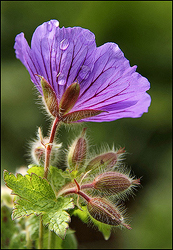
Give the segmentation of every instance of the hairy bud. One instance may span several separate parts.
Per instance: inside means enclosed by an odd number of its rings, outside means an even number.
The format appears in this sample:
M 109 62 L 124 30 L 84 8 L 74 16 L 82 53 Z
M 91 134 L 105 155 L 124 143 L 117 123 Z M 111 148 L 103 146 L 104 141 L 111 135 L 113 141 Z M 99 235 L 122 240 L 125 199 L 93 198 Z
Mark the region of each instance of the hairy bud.
M 140 179 L 133 179 L 126 175 L 118 172 L 105 172 L 96 177 L 92 183 L 94 188 L 99 190 L 108 194 L 117 194 L 124 191 L 128 190 L 131 186 L 138 185 L 140 184 Z
M 47 146 L 49 142 L 49 138 L 43 138 L 41 131 L 40 127 L 38 130 L 38 136 L 37 134 L 38 140 L 36 140 L 32 143 L 32 147 L 31 152 L 32 158 L 35 163 L 39 165 L 44 165 L 45 157 L 45 150 L 46 144 Z M 57 144 L 54 142 L 52 146 L 52 148 L 50 160 L 51 164 L 55 163 L 57 161 L 58 151 L 62 144 Z
M 117 163 L 119 155 L 123 153 L 124 151 L 125 150 L 120 148 L 117 152 L 109 152 L 102 154 L 101 154 L 97 156 L 89 162 L 86 168 L 86 171 L 91 170 L 91 169 L 94 170 L 99 167 L 106 167 L 107 169 L 111 168 Z
M 74 141 L 71 147 L 70 148 L 68 155 L 68 163 L 69 167 L 73 169 L 76 168 L 76 169 L 84 164 L 86 158 L 87 150 L 87 143 L 85 138 L 85 134 L 86 128 L 84 128 L 80 137 Z
M 128 229 L 130 229 L 132 228 L 128 225 L 124 223 L 124 219 L 117 207 L 116 207 L 111 203 L 107 200 L 102 198 L 96 197 L 92 198 L 91 198 L 87 205 L 88 211 L 91 216 L 95 219 L 103 223 L 108 224 L 114 226 L 122 225 Z

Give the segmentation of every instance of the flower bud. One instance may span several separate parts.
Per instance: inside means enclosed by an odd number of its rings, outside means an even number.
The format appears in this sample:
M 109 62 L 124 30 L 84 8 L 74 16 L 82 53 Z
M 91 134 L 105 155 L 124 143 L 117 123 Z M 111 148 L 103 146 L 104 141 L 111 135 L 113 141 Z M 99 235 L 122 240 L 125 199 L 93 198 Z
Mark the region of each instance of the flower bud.
M 67 88 L 62 97 L 60 101 L 59 106 L 60 114 L 61 116 L 66 114 L 72 109 L 76 102 L 79 96 L 80 90 L 80 86 L 77 80 L 76 82 L 74 82 Z
M 46 107 L 49 113 L 55 117 L 57 117 L 59 113 L 58 102 L 56 95 L 50 84 L 43 78 L 45 77 L 40 76 L 41 78 L 41 83 L 43 94 L 43 99 Z
M 84 164 L 86 158 L 87 150 L 87 143 L 85 138 L 85 134 L 86 128 L 84 128 L 80 137 L 74 141 L 71 147 L 70 148 L 68 155 L 68 163 L 69 167 L 73 169 L 76 168 L 76 169 Z
M 117 194 L 127 190 L 131 187 L 135 185 L 139 185 L 140 183 L 140 179 L 134 179 L 124 174 L 117 172 L 106 172 L 101 174 L 95 178 L 92 184 L 94 188 L 100 190 L 98 191 L 104 192 L 107 194 Z
M 86 168 L 86 172 L 87 171 L 91 169 L 94 170 L 99 167 L 103 167 L 110 168 L 114 166 L 117 163 L 118 159 L 120 153 L 121 155 L 124 151 L 125 150 L 120 148 L 117 152 L 109 152 L 102 154 L 101 154 L 97 156 L 89 162 Z
M 41 133 L 41 129 L 39 127 L 38 132 L 38 136 L 37 134 L 38 140 L 36 140 L 32 143 L 32 147 L 31 152 L 32 158 L 35 163 L 39 165 L 44 165 L 45 159 L 45 150 L 46 144 L 47 146 L 49 142 L 49 138 L 43 138 Z M 52 145 L 51 155 L 50 159 L 50 163 L 53 164 L 57 161 L 58 151 L 62 144 L 56 144 L 55 141 Z
M 128 225 L 124 223 L 124 219 L 117 207 L 116 207 L 111 203 L 107 200 L 102 198 L 96 197 L 90 199 L 87 205 L 88 211 L 91 216 L 95 219 L 103 223 L 114 226 L 122 225 L 128 229 L 130 229 L 132 228 Z

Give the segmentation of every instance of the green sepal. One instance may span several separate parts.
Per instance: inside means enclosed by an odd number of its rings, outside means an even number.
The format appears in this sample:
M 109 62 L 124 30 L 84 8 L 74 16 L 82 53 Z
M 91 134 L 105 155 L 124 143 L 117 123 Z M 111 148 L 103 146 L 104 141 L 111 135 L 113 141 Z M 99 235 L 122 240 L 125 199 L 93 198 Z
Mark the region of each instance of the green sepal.
M 79 121 L 83 119 L 95 116 L 103 112 L 107 112 L 105 111 L 95 110 L 89 109 L 87 110 L 82 110 L 76 111 L 63 115 L 62 120 L 63 122 L 69 124 L 67 123 L 71 123 Z
M 62 97 L 61 98 L 59 105 L 60 114 L 63 115 L 67 114 L 73 107 L 75 104 L 79 96 L 80 90 L 80 86 L 78 82 L 78 81 L 74 82 L 65 90 L 65 91 Z
M 40 76 L 39 76 L 41 79 L 41 83 L 45 105 L 47 109 L 50 113 L 52 115 L 55 117 L 57 117 L 59 114 L 58 100 L 54 91 L 50 84 L 48 83 L 44 77 Z

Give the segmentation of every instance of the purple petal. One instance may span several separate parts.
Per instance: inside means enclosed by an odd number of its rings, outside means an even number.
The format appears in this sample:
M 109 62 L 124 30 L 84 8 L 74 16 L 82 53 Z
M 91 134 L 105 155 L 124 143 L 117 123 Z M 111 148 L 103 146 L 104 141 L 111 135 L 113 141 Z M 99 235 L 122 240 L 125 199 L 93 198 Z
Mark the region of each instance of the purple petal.
M 24 37 L 22 38 L 17 36 L 15 45 L 16 55 L 20 54 L 21 57 L 17 56 L 27 68 L 30 74 L 32 80 L 35 84 L 40 92 L 42 93 L 39 82 L 39 78 L 35 77 L 34 74 L 42 75 L 49 83 L 53 88 L 57 94 L 57 98 L 60 99 L 64 92 L 67 87 L 73 82 L 77 79 L 82 81 L 82 77 L 86 79 L 88 72 L 91 72 L 94 65 L 94 52 L 96 48 L 95 39 L 95 35 L 88 30 L 79 27 L 69 28 L 59 28 L 56 20 L 51 20 L 51 21 L 44 23 L 37 28 L 34 33 L 32 38 L 31 45 L 31 50 L 28 45 L 28 52 L 24 49 L 26 41 Z M 23 57 L 30 61 L 31 66 L 29 68 L 24 62 Z M 29 54 L 31 58 L 27 58 L 27 54 Z M 88 69 L 86 73 L 86 68 Z M 82 74 L 82 70 L 84 71 Z
M 150 84 L 147 79 L 136 72 L 136 66 L 131 67 L 128 61 L 116 43 L 108 43 L 96 48 L 95 37 L 93 33 L 88 30 L 78 27 L 70 28 L 59 28 L 59 22 L 56 20 L 50 20 L 49 22 L 45 22 L 36 29 L 33 35 L 30 48 L 25 38 L 23 32 L 16 36 L 15 45 L 16 56 L 25 66 L 29 72 L 31 79 L 36 86 L 39 92 L 43 94 L 40 82 L 40 78 L 37 75 L 44 77 L 49 83 L 55 91 L 58 101 L 59 102 L 66 89 L 77 79 L 80 85 L 80 94 L 76 103 L 69 113 L 84 110 L 96 110 L 107 111 L 94 116 L 83 119 L 80 121 L 95 121 L 100 122 L 105 121 L 109 121 L 125 117 L 140 117 L 143 113 L 148 111 L 151 100 L 150 96 L 145 92 L 150 88 Z

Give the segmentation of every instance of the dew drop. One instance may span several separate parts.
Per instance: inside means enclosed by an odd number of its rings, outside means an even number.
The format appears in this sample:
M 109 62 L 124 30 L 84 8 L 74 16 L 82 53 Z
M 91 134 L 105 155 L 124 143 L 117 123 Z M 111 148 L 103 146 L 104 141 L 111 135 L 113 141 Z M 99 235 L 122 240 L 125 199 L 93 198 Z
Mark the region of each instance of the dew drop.
M 90 68 L 88 66 L 84 65 L 81 67 L 81 70 L 79 74 L 79 76 L 83 79 L 87 79 L 89 76 L 90 72 Z
M 47 29 L 50 33 L 52 31 L 53 25 L 51 21 L 50 20 L 47 24 Z
M 59 22 L 56 20 L 54 20 L 54 23 L 55 27 L 59 27 Z
M 64 39 L 60 42 L 60 49 L 64 51 L 68 48 L 69 44 L 68 38 L 67 40 L 66 38 Z
M 65 85 L 66 81 L 66 78 L 64 74 L 59 72 L 57 75 L 58 84 L 61 85 Z
M 54 48 L 53 48 L 51 53 L 51 57 L 54 58 L 56 57 L 56 52 Z

